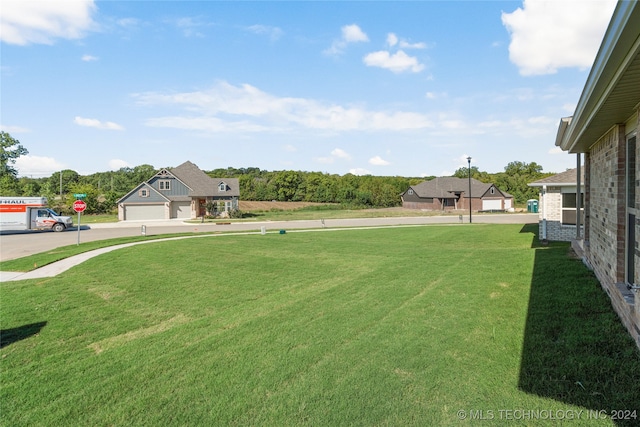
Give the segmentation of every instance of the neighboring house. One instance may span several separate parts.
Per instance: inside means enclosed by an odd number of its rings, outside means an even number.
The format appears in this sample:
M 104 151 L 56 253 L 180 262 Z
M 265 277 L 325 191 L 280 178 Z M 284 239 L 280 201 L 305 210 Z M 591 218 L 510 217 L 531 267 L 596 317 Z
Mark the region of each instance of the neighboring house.
M 593 270 L 627 329 L 640 347 L 640 247 L 640 172 L 638 164 L 640 157 L 640 145 L 637 141 L 640 122 L 640 1 L 618 1 L 613 15 L 572 117 L 561 119 L 555 144 L 563 150 L 577 154 L 577 168 L 582 164 L 580 157 L 584 154 L 584 187 L 585 199 L 583 239 L 577 239 L 573 244 Z
M 541 240 L 558 241 L 570 241 L 583 234 L 582 221 L 579 234 L 577 229 L 578 211 L 578 203 L 580 207 L 580 218 L 584 217 L 584 191 L 580 192 L 582 198 L 578 199 L 577 182 L 578 173 L 576 168 L 530 183 L 529 186 L 540 188 L 538 213 L 539 211 L 539 235 Z M 584 182 L 584 174 L 582 173 L 580 182 Z
M 403 208 L 427 210 L 469 210 L 469 180 L 455 177 L 440 177 L 412 186 L 401 195 Z M 471 211 L 502 211 L 511 209 L 513 205 L 513 196 L 500 190 L 493 184 L 486 184 L 471 178 Z
M 141 220 L 182 218 L 187 219 L 205 216 L 213 213 L 207 211 L 207 206 L 213 203 L 217 212 L 228 212 L 238 208 L 240 192 L 238 178 L 211 178 L 194 164 L 188 161 L 174 168 L 161 170 L 150 179 L 140 184 L 118 201 L 118 214 L 119 220 Z

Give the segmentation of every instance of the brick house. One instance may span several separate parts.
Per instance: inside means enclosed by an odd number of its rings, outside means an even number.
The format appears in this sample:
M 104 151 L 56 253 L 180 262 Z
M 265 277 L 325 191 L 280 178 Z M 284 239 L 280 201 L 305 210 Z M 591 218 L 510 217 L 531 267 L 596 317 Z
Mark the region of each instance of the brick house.
M 494 184 L 481 182 L 472 178 L 469 186 L 469 180 L 455 177 L 440 177 L 409 187 L 401 196 L 404 209 L 418 209 L 434 211 L 469 210 L 469 202 L 473 211 L 504 211 L 513 208 L 513 196 L 497 188 Z M 468 196 L 471 190 L 471 197 Z
M 619 0 L 573 115 L 574 116 L 561 119 L 555 144 L 563 150 L 576 154 L 578 169 L 582 163 L 580 157 L 584 155 L 584 238 L 574 240 L 573 245 L 593 270 L 625 326 L 640 348 L 640 234 L 640 174 L 638 163 L 640 147 L 637 141 L 640 118 L 640 2 Z
M 541 240 L 558 241 L 570 241 L 583 236 L 583 229 L 582 222 L 578 225 L 578 219 L 584 217 L 584 193 L 581 185 L 581 191 L 577 192 L 578 178 L 578 169 L 574 168 L 558 174 L 547 177 L 529 184 L 529 186 L 539 188 L 539 235 Z M 582 171 L 580 182 L 584 182 L 584 176 Z

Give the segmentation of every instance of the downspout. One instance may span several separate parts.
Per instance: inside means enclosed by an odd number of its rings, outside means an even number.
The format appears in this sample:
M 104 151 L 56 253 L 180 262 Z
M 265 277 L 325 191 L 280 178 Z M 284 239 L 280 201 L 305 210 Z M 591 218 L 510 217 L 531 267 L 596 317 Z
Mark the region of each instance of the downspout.
M 582 199 L 581 194 L 582 194 L 581 187 L 581 157 L 580 153 L 577 153 L 577 183 L 576 206 L 576 240 L 581 240 L 581 217 L 580 212 Z
M 542 187 L 542 240 L 543 242 L 547 240 L 547 226 L 546 205 L 546 193 L 547 187 L 545 183 Z

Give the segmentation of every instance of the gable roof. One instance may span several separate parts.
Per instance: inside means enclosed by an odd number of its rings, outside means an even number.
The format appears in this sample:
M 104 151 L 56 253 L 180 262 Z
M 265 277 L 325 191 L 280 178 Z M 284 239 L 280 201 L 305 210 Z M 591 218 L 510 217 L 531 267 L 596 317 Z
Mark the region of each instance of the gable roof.
M 561 173 L 556 174 L 527 184 L 532 187 L 542 187 L 543 185 L 562 186 L 577 186 L 577 168 L 573 168 Z M 581 168 L 581 183 L 584 183 L 584 168 Z
M 144 186 L 148 187 L 155 193 L 160 194 L 164 199 L 174 201 L 178 200 L 183 201 L 189 200 L 190 197 L 240 197 L 239 179 L 235 178 L 212 178 L 190 161 L 187 161 L 176 167 L 172 168 L 163 168 L 148 180 L 140 184 L 124 196 L 117 201 L 119 203 L 124 200 L 137 190 Z M 188 196 L 168 195 L 162 194 L 156 191 L 149 183 L 156 177 L 166 178 L 167 176 L 171 176 L 178 180 L 189 189 Z M 226 185 L 226 191 L 220 191 L 219 186 L 223 181 Z
M 189 194 L 191 196 L 213 196 L 217 191 L 216 182 L 189 160 L 178 166 L 169 170 L 169 172 L 186 185 L 190 189 Z
M 155 195 L 156 195 L 168 201 L 171 200 L 168 198 L 163 194 L 157 191 L 153 186 L 149 185 L 148 181 L 146 181 L 139 184 L 126 194 L 116 201 L 116 203 L 120 203 L 124 201 L 132 195 L 138 191 L 143 188 L 147 189 Z
M 452 177 L 440 177 L 429 181 L 425 181 L 417 185 L 411 187 L 419 197 L 436 198 L 455 198 L 457 193 L 463 193 L 467 194 L 469 191 L 469 180 L 467 179 Z M 471 181 L 471 196 L 478 198 L 482 196 L 494 185 L 490 183 L 484 183 L 472 178 Z M 512 197 L 506 193 L 500 192 L 506 197 Z
M 231 197 L 239 197 L 240 193 L 239 180 L 236 178 L 212 178 L 214 184 L 214 190 L 215 196 L 224 197 L 224 196 Z M 221 183 L 226 184 L 226 190 L 221 192 L 219 188 Z

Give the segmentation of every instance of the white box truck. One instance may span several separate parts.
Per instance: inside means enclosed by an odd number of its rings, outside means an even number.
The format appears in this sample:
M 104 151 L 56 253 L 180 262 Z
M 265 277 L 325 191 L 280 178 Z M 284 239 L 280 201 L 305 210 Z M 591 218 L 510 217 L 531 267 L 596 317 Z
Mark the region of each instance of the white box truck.
M 40 197 L 4 197 L 0 196 L 0 231 L 23 230 L 35 230 L 50 229 L 58 232 L 63 231 L 74 225 L 71 217 L 59 215 L 48 207 L 46 198 Z

